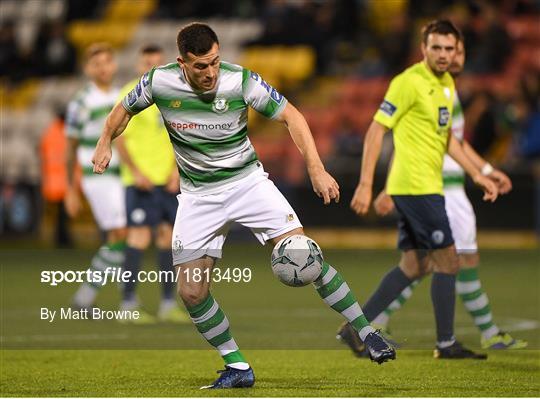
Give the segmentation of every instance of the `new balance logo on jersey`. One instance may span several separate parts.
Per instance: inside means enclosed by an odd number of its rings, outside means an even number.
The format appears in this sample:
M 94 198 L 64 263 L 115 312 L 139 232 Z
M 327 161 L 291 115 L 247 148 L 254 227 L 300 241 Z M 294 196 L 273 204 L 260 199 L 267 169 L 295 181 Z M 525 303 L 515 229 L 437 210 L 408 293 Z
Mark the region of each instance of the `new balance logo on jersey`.
M 262 87 L 270 94 L 271 99 L 279 105 L 280 105 L 284 98 L 282 94 L 281 94 L 275 89 L 260 77 L 257 73 L 253 72 L 251 72 L 250 77 L 257 82 L 259 82 Z
M 445 126 L 448 124 L 450 116 L 450 114 L 447 107 L 443 106 L 445 107 L 439 107 L 439 115 L 438 122 L 441 127 Z

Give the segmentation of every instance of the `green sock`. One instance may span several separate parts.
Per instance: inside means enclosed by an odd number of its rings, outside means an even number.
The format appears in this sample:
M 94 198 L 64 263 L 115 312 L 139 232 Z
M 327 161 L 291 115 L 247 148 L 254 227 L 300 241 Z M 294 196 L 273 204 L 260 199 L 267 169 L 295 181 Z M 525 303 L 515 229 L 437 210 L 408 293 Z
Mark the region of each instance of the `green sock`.
M 124 258 L 125 241 L 102 245 L 92 259 L 89 270 L 93 272 L 98 271 L 103 272 L 108 268 L 118 268 L 123 264 Z M 102 281 L 83 282 L 75 294 L 73 302 L 76 306 L 85 307 L 89 307 L 93 305 L 98 292 L 102 287 Z
M 482 335 L 485 339 L 489 339 L 500 332 L 499 328 L 493 323 L 491 310 L 488 297 L 483 290 L 478 275 L 478 267 L 461 269 L 457 276 L 456 287 L 456 291 L 463 302 L 468 312 L 473 318 L 475 324 L 479 329 Z
M 208 297 L 199 304 L 192 307 L 187 307 L 189 314 L 197 329 L 210 344 L 217 349 L 227 365 L 234 368 L 243 369 L 249 368 L 248 364 L 243 356 L 230 332 L 228 319 L 218 304 L 214 299 L 210 293 Z
M 359 304 L 340 274 L 331 266 L 328 263 L 324 262 L 321 276 L 314 283 L 318 293 L 326 304 L 346 318 L 356 331 L 358 331 L 360 337 L 363 342 L 369 333 L 375 331 L 365 317 Z

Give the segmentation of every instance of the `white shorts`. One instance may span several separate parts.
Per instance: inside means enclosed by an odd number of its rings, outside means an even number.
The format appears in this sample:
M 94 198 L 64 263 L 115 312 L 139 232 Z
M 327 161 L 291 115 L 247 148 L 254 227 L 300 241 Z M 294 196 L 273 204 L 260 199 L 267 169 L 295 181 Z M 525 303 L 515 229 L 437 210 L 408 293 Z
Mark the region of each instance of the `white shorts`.
M 452 187 L 444 189 L 445 202 L 445 206 L 450 225 L 455 243 L 457 254 L 476 253 L 478 249 L 476 239 L 476 217 L 472 206 L 463 188 L 461 187 Z
M 85 196 L 90 205 L 95 221 L 101 230 L 106 231 L 126 227 L 125 196 L 125 190 L 119 177 L 114 175 L 105 175 L 101 176 L 84 176 L 81 183 L 82 189 Z
M 220 193 L 204 195 L 200 194 L 183 193 L 177 196 L 179 204 L 174 225 L 172 242 L 173 256 L 173 264 L 176 265 L 200 258 L 206 255 L 217 258 L 221 258 L 223 245 L 230 227 L 235 222 L 250 229 L 263 246 L 269 240 L 302 226 L 296 214 L 288 202 L 261 168 L 242 179 L 235 185 Z

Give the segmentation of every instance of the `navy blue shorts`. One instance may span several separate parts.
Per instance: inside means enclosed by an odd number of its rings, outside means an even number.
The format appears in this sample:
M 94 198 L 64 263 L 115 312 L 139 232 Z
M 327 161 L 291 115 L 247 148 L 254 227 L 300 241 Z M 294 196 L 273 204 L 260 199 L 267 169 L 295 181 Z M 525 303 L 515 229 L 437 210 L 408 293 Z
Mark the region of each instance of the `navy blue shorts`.
M 401 250 L 432 250 L 445 248 L 455 243 L 452 234 L 445 208 L 445 201 L 444 196 L 436 194 L 428 195 L 391 195 L 399 215 L 398 228 L 399 233 L 398 242 L 398 248 Z
M 175 194 L 170 193 L 164 189 L 164 186 L 157 186 L 151 191 L 140 190 L 134 186 L 128 186 L 126 189 L 126 204 L 127 222 L 128 226 L 149 226 L 153 227 L 163 222 L 174 225 L 178 203 Z

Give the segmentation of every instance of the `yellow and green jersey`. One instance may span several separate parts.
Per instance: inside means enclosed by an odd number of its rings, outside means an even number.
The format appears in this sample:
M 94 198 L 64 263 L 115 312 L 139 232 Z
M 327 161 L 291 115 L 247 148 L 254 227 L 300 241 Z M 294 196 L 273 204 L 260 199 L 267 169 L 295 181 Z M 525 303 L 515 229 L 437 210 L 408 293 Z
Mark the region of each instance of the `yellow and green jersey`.
M 164 125 L 159 111 L 156 106 L 151 106 L 143 112 L 133 116 L 123 134 L 126 148 L 133 162 L 141 172 L 155 185 L 165 185 L 175 166 L 175 160 L 172 145 L 169 139 L 168 133 Z M 123 184 L 127 186 L 134 184 L 134 177 L 128 166 L 122 163 L 120 169 Z M 129 83 L 123 87 L 120 93 L 120 100 L 124 98 L 138 82 L 138 79 Z
M 453 79 L 449 73 L 445 73 L 440 77 L 435 76 L 423 61 L 407 69 L 392 80 L 383 102 L 374 117 L 375 120 L 393 131 L 395 152 L 393 162 L 385 190 L 391 195 L 419 195 L 443 193 L 442 173 L 443 157 L 447 150 L 447 144 L 450 131 L 455 89 Z

